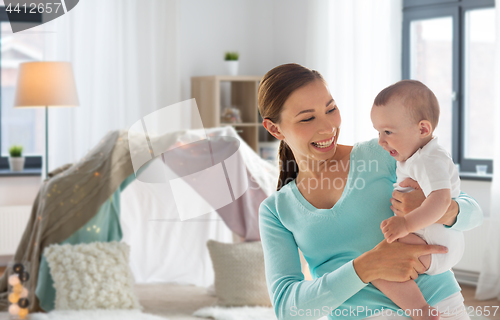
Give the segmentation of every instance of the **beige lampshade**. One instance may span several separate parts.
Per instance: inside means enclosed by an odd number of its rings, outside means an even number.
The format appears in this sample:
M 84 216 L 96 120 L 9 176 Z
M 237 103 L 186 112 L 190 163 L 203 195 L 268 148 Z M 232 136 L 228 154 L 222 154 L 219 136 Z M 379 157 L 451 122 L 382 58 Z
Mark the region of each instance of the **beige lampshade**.
M 68 62 L 28 62 L 19 64 L 19 70 L 14 107 L 18 108 L 25 107 L 74 107 L 79 105 L 74 77 L 71 64 Z

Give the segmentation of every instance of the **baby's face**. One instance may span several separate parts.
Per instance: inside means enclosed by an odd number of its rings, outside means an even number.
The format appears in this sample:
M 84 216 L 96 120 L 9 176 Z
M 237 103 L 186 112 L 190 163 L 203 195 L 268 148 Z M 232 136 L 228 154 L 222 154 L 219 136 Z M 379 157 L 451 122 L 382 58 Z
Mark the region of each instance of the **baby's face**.
M 406 109 L 400 103 L 399 99 L 392 99 L 385 106 L 373 106 L 371 112 L 371 119 L 374 127 L 379 133 L 379 144 L 387 151 L 398 161 L 405 161 L 410 157 L 421 147 L 422 141 L 419 126 L 412 118 Z

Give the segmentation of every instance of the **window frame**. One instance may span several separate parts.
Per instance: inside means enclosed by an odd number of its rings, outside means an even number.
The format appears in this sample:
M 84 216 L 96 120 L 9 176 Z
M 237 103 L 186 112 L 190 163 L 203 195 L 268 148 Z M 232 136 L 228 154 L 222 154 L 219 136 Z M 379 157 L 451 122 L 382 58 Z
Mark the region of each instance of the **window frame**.
M 15 175 L 21 175 L 32 174 L 39 171 L 33 169 L 39 169 L 41 173 L 42 165 L 42 155 L 37 156 L 25 156 L 25 163 L 24 168 L 27 169 L 25 174 L 21 172 Z M 12 16 L 16 20 L 13 22 L 28 23 L 37 23 L 41 24 L 42 20 L 42 13 L 26 13 L 20 12 Z M 0 92 L 0 175 L 13 175 L 9 170 L 8 156 L 4 157 L 1 153 L 2 147 L 2 133 L 1 126 L 2 128 L 1 113 L 2 108 L 1 101 L 1 89 Z M 0 23 L 11 22 L 7 14 L 5 6 L 0 6 Z M 1 76 L 0 78 L 0 89 L 1 87 Z M 0 53 L 0 62 L 1 60 L 1 51 Z M 0 34 L 0 40 L 1 38 L 1 32 Z
M 467 159 L 465 156 L 465 103 L 464 99 L 465 87 L 465 18 L 466 12 L 470 10 L 495 7 L 495 0 L 404 0 L 403 4 L 402 75 L 402 79 L 410 79 L 410 31 L 411 21 L 444 17 L 451 17 L 453 25 L 452 60 L 452 92 L 456 95 L 452 103 L 452 158 L 454 162 L 460 165 L 460 170 L 461 178 L 481 180 L 491 180 L 491 176 L 493 171 L 493 160 L 483 159 Z M 476 170 L 476 165 L 483 165 L 488 165 L 488 176 L 479 176 L 475 174 Z

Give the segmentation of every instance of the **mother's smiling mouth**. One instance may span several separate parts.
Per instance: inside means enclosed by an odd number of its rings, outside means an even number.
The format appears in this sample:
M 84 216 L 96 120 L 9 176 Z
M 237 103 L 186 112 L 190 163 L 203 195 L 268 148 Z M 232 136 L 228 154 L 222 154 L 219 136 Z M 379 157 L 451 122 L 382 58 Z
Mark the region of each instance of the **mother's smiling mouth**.
M 321 140 L 321 141 L 314 142 L 310 143 L 313 144 L 315 146 L 323 147 L 328 146 L 332 144 L 336 136 L 335 134 L 334 136 L 328 139 Z

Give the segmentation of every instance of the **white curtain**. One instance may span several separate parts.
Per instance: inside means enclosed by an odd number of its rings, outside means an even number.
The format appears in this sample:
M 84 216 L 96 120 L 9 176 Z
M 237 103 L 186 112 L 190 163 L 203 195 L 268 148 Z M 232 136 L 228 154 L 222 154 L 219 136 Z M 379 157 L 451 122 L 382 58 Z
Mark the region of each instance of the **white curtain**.
M 500 127 L 496 125 L 493 140 L 494 151 L 493 168 L 494 175 L 492 180 L 490 216 L 488 220 L 489 226 L 487 238 L 488 250 L 485 250 L 483 261 L 477 288 L 475 298 L 479 300 L 485 300 L 495 298 L 500 299 L 500 196 Z M 496 5 L 496 15 L 495 64 L 494 68 L 495 76 L 495 94 L 494 123 L 500 123 L 500 6 Z
M 78 108 L 54 108 L 49 111 L 49 171 L 61 165 L 79 160 L 110 130 L 127 128 L 140 118 L 156 110 L 180 101 L 180 88 L 178 46 L 178 0 L 150 0 L 146 1 L 134 0 L 86 0 L 79 2 L 76 7 L 61 17 L 45 24 L 45 61 L 70 61 L 73 66 L 80 104 Z
M 377 137 L 377 133 L 373 128 L 370 118 L 370 111 L 374 99 L 378 92 L 387 86 L 401 79 L 402 31 L 402 0 L 310 0 L 309 4 L 308 17 L 309 24 L 306 62 L 308 67 L 320 71 L 326 79 L 333 97 L 337 101 L 342 119 L 342 126 L 339 143 L 351 144 Z

